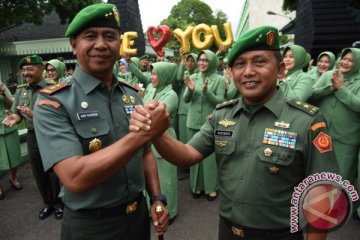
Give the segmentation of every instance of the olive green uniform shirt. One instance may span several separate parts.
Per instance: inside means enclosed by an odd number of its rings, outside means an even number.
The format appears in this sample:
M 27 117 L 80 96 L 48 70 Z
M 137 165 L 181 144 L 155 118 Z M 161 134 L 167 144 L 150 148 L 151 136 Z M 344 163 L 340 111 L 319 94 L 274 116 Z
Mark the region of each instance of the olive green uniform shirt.
M 199 131 L 188 143 L 195 148 L 205 157 L 215 151 L 219 174 L 220 216 L 235 224 L 258 229 L 276 229 L 289 228 L 290 220 L 291 197 L 295 187 L 307 176 L 314 173 L 326 171 L 338 173 L 338 169 L 333 153 L 330 147 L 322 154 L 313 142 L 319 134 L 326 134 L 327 129 L 321 125 L 315 130 L 310 129 L 317 123 L 325 122 L 323 116 L 317 112 L 317 108 L 299 101 L 287 101 L 282 91 L 278 90 L 276 94 L 267 102 L 263 106 L 259 106 L 255 112 L 250 112 L 248 106 L 244 103 L 242 98 L 232 101 L 222 107 L 218 107 L 214 112 L 214 117 L 206 122 Z M 270 135 L 277 136 L 279 141 L 268 139 Z M 279 146 L 281 142 L 288 145 Z M 299 108 L 307 109 L 306 111 Z
M 36 99 L 38 95 L 38 91 L 43 88 L 47 86 L 47 85 L 44 79 L 43 79 L 34 85 L 26 84 L 20 85 L 16 91 L 15 94 L 14 100 L 10 111 L 17 114 L 22 116 L 25 121 L 26 126 L 28 130 L 34 130 L 33 119 L 34 118 L 30 118 L 26 115 L 21 113 L 17 108 L 17 106 L 26 106 L 30 107 L 30 109 L 34 110 L 34 105 L 36 101 Z
M 104 149 L 128 133 L 128 125 L 131 111 L 142 102 L 139 96 L 134 90 L 114 78 L 111 91 L 99 80 L 83 71 L 78 66 L 68 86 L 52 94 L 40 94 L 35 109 L 34 122 L 40 150 L 45 170 L 49 169 L 57 163 L 72 156 L 80 156 L 89 154 L 89 143 L 96 138 L 100 140 Z M 144 167 L 142 159 L 145 151 L 150 146 L 146 146 L 137 152 L 127 164 L 112 177 L 93 188 L 81 194 L 74 194 L 62 186 L 60 195 L 65 205 L 73 210 L 82 209 L 108 207 L 123 204 L 136 197 L 145 187 Z

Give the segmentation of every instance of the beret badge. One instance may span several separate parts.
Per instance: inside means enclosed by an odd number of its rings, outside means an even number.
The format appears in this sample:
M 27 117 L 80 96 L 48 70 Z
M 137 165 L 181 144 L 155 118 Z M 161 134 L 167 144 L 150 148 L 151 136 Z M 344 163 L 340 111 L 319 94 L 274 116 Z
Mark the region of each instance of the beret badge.
M 274 31 L 269 31 L 267 34 L 266 44 L 269 46 L 272 46 L 274 44 L 276 35 Z
M 115 7 L 112 9 L 113 11 L 114 18 L 118 26 L 120 26 L 120 18 L 119 13 L 117 7 Z

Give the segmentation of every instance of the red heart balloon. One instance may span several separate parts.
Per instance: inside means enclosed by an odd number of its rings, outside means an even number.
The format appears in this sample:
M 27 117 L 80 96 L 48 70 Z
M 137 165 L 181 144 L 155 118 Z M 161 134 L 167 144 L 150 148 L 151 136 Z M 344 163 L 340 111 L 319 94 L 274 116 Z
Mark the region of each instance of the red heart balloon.
M 159 56 L 164 56 L 165 52 L 162 50 L 165 45 L 167 44 L 171 37 L 171 29 L 166 25 L 161 25 L 157 28 L 153 26 L 148 27 L 147 34 L 150 45 L 154 50 L 157 54 Z M 160 37 L 159 39 L 155 39 L 154 34 L 155 31 Z

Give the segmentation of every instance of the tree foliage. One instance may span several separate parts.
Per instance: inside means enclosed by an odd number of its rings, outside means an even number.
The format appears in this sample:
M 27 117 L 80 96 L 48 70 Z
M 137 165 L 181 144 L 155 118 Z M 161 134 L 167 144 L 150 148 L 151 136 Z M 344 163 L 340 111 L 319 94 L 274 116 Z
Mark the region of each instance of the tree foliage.
M 99 0 L 0 0 L 0 29 L 2 29 L 12 25 L 22 23 L 24 22 L 33 23 L 37 25 L 41 25 L 44 16 L 55 10 L 58 14 L 63 24 L 69 21 L 74 17 L 76 13 L 86 6 L 98 2 L 102 2 Z
M 213 10 L 205 3 L 199 0 L 182 0 L 172 8 L 169 17 L 160 22 L 160 25 L 168 25 L 173 31 L 178 28 L 184 31 L 189 26 L 195 26 L 202 23 L 209 25 L 217 25 L 220 32 L 220 36 L 226 37 L 225 36 L 223 24 L 227 21 L 227 16 L 224 12 L 220 11 L 213 12 Z M 173 49 L 178 50 L 180 46 L 180 44 L 173 35 L 166 47 Z M 215 44 L 211 49 L 215 51 L 217 50 Z M 192 52 L 197 52 L 193 49 L 191 49 Z

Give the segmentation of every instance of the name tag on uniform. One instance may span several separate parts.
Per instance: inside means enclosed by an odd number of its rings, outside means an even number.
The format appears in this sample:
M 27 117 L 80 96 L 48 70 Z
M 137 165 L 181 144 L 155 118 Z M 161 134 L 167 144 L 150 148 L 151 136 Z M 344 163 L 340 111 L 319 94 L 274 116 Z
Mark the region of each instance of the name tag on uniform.
M 87 112 L 77 113 L 77 116 L 78 120 L 82 121 L 81 120 L 97 119 L 99 118 L 99 112 L 97 111 L 90 111 L 92 112 Z
M 293 132 L 285 131 L 283 130 L 266 128 L 265 131 L 263 141 L 264 144 L 273 145 L 282 147 L 286 148 L 295 149 L 295 147 L 297 139 L 297 133 Z
M 215 136 L 222 136 L 231 137 L 233 135 L 233 131 L 226 131 L 220 130 L 216 130 L 215 132 Z

